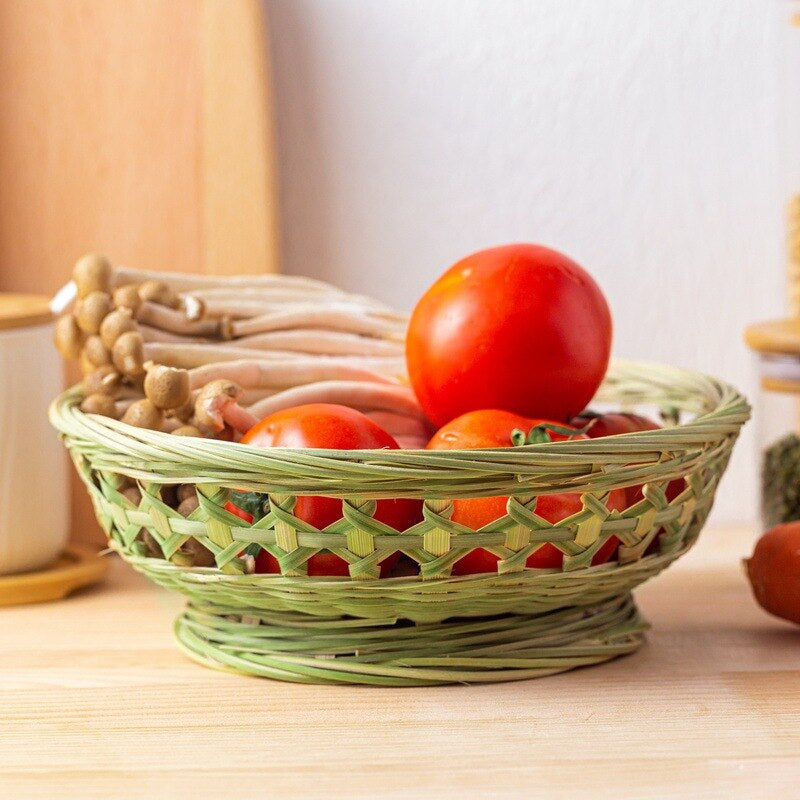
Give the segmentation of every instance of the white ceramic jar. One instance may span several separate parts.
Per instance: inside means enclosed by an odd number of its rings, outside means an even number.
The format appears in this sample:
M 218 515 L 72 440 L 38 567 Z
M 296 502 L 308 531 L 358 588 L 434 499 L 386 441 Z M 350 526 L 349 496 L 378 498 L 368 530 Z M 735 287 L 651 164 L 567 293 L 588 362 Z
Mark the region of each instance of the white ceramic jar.
M 49 311 L 47 298 L 34 295 L 0 294 L 0 446 L 0 575 L 42 569 L 55 560 L 66 544 L 69 528 L 68 465 L 56 434 L 49 424 L 47 414 L 48 404 L 62 390 L 62 363 L 52 344 L 52 317 Z

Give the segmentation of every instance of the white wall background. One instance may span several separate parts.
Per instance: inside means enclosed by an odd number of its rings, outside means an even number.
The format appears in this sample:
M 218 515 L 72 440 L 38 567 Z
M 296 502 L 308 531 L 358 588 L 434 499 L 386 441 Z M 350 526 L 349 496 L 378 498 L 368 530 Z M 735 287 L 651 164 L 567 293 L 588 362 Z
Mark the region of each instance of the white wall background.
M 288 272 L 310 274 L 380 297 L 404 309 L 453 261 L 475 249 L 510 241 L 533 240 L 561 249 L 590 269 L 605 290 L 615 316 L 615 352 L 619 356 L 672 362 L 721 375 L 756 397 L 755 369 L 740 339 L 743 323 L 783 312 L 783 188 L 778 151 L 779 100 L 797 99 L 783 84 L 778 67 L 788 29 L 781 0 L 499 0 L 266 0 L 272 42 L 280 163 L 285 266 Z M 756 515 L 757 429 L 750 424 L 718 495 L 716 522 L 754 519 Z

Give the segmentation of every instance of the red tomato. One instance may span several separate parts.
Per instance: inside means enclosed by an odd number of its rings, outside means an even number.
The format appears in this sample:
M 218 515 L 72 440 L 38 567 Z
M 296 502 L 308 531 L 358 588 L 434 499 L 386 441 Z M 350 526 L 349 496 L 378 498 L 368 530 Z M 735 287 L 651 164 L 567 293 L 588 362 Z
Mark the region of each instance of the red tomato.
M 462 415 L 438 431 L 428 444 L 428 448 L 437 450 L 468 449 L 512 446 L 512 433 L 516 428 L 526 433 L 535 427 L 553 425 L 563 429 L 562 424 L 540 419 L 531 419 L 505 411 L 491 410 L 479 410 Z M 476 530 L 505 515 L 508 497 L 454 499 L 452 519 L 466 527 Z M 578 492 L 549 495 L 543 495 L 537 499 L 536 513 L 554 524 L 582 510 L 583 506 Z M 477 549 L 455 563 L 452 571 L 454 575 L 462 575 L 496 571 L 499 557 L 483 549 Z M 530 555 L 526 561 L 526 566 L 536 568 L 559 568 L 563 562 L 563 553 L 551 543 L 545 543 Z M 620 540 L 612 535 L 591 560 L 593 565 L 604 564 L 613 557 Z M 606 505 L 611 510 L 625 509 L 625 490 L 612 490 Z M 573 428 L 574 435 L 549 430 L 551 441 L 589 438 Z
M 800 522 L 790 522 L 775 527 L 765 533 L 759 538 L 751 558 L 744 561 L 754 596 L 761 607 L 771 614 L 800 625 Z
M 423 295 L 413 312 L 407 333 L 406 352 L 410 380 L 425 413 L 439 427 L 468 411 L 490 408 L 503 409 L 529 417 L 566 420 L 584 408 L 595 392 L 606 371 L 610 354 L 612 322 L 607 302 L 593 278 L 576 263 L 556 251 L 534 244 L 513 244 L 477 252 L 455 264 Z
M 259 447 L 276 447 L 338 449 L 399 449 L 396 441 L 384 430 L 361 413 L 344 406 L 329 404 L 310 404 L 276 412 L 258 423 L 242 437 L 241 443 Z M 295 517 L 321 529 L 340 519 L 342 515 L 342 499 L 313 496 L 299 496 L 296 501 L 293 513 Z M 422 520 L 421 501 L 405 499 L 378 500 L 374 518 L 399 532 Z M 347 562 L 331 553 L 321 552 L 308 559 L 308 574 L 312 576 L 327 575 L 349 575 Z M 256 558 L 256 572 L 280 573 L 277 560 L 263 549 Z M 399 557 L 398 553 L 381 561 L 381 576 L 385 578 Z M 225 508 L 244 519 L 253 520 L 252 516 L 229 502 Z

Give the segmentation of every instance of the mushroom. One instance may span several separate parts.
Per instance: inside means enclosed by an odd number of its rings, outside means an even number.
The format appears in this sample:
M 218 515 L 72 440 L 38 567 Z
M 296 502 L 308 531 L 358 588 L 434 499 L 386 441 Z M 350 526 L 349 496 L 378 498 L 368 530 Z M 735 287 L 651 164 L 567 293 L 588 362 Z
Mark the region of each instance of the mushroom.
M 54 342 L 59 352 L 64 358 L 72 360 L 79 358 L 82 349 L 84 337 L 82 332 L 77 323 L 75 317 L 70 314 L 59 317 L 55 325 L 54 336 Z
M 197 496 L 190 496 L 182 500 L 179 504 L 176 510 L 183 516 L 188 516 L 196 510 L 199 506 L 199 502 Z
M 95 414 L 117 419 L 117 411 L 114 398 L 107 394 L 96 393 L 87 396 L 80 404 L 80 408 L 84 413 Z
M 223 320 L 213 319 L 191 321 L 184 313 L 179 310 L 150 301 L 144 301 L 137 312 L 137 319 L 147 325 L 176 334 L 206 337 L 218 337 L 222 334 Z
M 83 347 L 83 354 L 88 362 L 97 367 L 111 363 L 111 355 L 98 334 L 91 334 L 86 340 Z
M 161 365 L 152 365 L 147 371 L 144 381 L 144 389 L 146 397 L 157 407 L 164 410 L 178 409 L 184 407 L 191 397 L 189 375 L 187 370 Z
M 201 319 L 206 313 L 206 305 L 204 301 L 191 295 L 187 295 L 179 299 L 179 306 L 183 311 L 187 319 L 191 321 L 196 321 Z
M 135 402 L 128 408 L 122 418 L 122 422 L 136 427 L 154 430 L 159 430 L 163 422 L 163 412 L 155 406 L 146 398 Z
M 106 317 L 112 309 L 112 303 L 110 295 L 101 291 L 92 291 L 77 304 L 75 311 L 75 318 L 80 329 L 86 334 L 96 334 L 100 331 L 101 325 Z
M 411 388 L 406 386 L 360 380 L 325 380 L 292 387 L 284 391 L 270 395 L 250 406 L 251 413 L 260 419 L 282 409 L 310 403 L 325 403 L 346 405 L 363 412 L 372 411 L 384 411 L 417 419 L 427 424 L 425 416 Z
M 139 285 L 138 292 L 141 301 L 149 302 L 176 309 L 179 305 L 178 297 L 168 284 L 162 281 L 154 280 L 148 280 Z
M 342 294 L 342 292 L 329 284 L 312 278 L 275 274 L 242 275 L 236 276 L 213 276 L 161 271 L 147 271 L 121 266 L 117 266 L 114 271 L 115 285 L 132 282 L 139 283 L 156 279 L 166 282 L 176 291 L 193 291 L 212 289 L 222 289 L 227 292 L 244 289 L 254 289 L 269 290 L 283 287 L 317 292 Z
M 234 338 L 278 330 L 309 328 L 317 328 L 390 338 L 403 338 L 405 325 L 403 321 L 366 308 L 362 305 L 335 303 L 315 303 L 292 306 L 283 311 L 271 312 L 232 322 L 232 334 Z
M 97 394 L 115 395 L 121 380 L 120 374 L 110 365 L 104 365 L 96 369 L 84 377 L 82 384 L 83 389 L 86 396 Z
M 181 549 L 186 552 L 191 556 L 192 566 L 199 567 L 209 567 L 216 566 L 216 561 L 212 552 L 199 542 L 193 539 L 188 539 Z M 181 507 L 177 509 L 181 514 Z
M 258 420 L 251 414 L 240 406 L 237 401 L 243 394 L 242 388 L 226 378 L 208 382 L 199 393 L 195 402 L 195 418 L 201 425 L 206 426 L 216 432 L 221 432 L 227 423 L 240 433 L 244 433 L 256 424 Z
M 191 390 L 187 401 L 181 406 L 170 410 L 169 415 L 180 420 L 185 423 L 189 423 L 194 415 L 194 408 L 196 397 L 200 390 Z
M 178 485 L 177 490 L 177 497 L 179 501 L 183 501 L 191 497 L 196 497 L 196 489 L 194 484 L 187 483 Z
M 121 494 L 127 498 L 133 505 L 138 507 L 142 498 L 141 490 L 136 486 L 130 486 L 122 490 Z
M 127 331 L 119 336 L 112 347 L 112 359 L 115 366 L 120 372 L 129 377 L 135 378 L 144 374 L 144 344 L 141 334 L 137 331 Z
M 182 425 L 171 432 L 173 435 L 198 438 L 203 438 L 203 433 L 195 426 L 186 424 L 188 425 Z
M 134 284 L 126 284 L 115 289 L 113 296 L 113 301 L 116 308 L 128 308 L 134 316 L 142 301 L 138 291 L 139 287 Z
M 255 352 L 252 358 L 206 364 L 189 370 L 192 387 L 201 387 L 211 381 L 224 378 L 233 381 L 247 389 L 262 388 L 282 389 L 321 381 L 342 380 L 381 383 L 397 386 L 399 381 L 385 374 L 386 364 L 393 364 L 397 371 L 403 369 L 399 359 L 380 359 L 382 372 L 375 371 L 377 360 L 312 356 L 303 357 L 292 354 L 284 358 L 260 357 Z
M 107 315 L 100 327 L 100 336 L 103 344 L 111 351 L 117 339 L 123 334 L 127 332 L 136 330 L 136 324 L 133 319 L 131 310 L 125 307 L 116 309 Z
M 94 253 L 85 255 L 77 261 L 73 270 L 73 280 L 75 284 L 78 298 L 81 299 L 96 291 L 108 293 L 110 288 L 112 269 L 108 259 L 102 255 Z
M 79 364 L 80 370 L 82 375 L 86 376 L 93 372 L 97 369 L 97 365 L 88 359 L 86 353 L 82 350 L 79 357 Z

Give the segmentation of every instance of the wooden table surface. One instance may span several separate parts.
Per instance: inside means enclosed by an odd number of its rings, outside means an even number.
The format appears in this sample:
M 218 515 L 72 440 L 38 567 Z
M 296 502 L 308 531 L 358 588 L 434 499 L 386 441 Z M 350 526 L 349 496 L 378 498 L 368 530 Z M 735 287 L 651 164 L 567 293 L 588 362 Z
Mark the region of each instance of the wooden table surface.
M 694 552 L 638 592 L 639 605 L 654 627 L 638 653 L 608 664 L 535 681 L 487 686 L 396 689 L 301 686 L 224 674 L 194 665 L 173 646 L 170 627 L 181 600 L 151 585 L 120 562 L 114 563 L 106 584 L 57 604 L 0 609 L 0 797 L 148 798 L 381 797 L 455 797 L 638 798 L 761 798 L 784 789 L 784 797 L 796 797 L 800 780 L 800 631 L 761 612 L 753 603 L 737 560 L 752 547 L 753 530 L 706 530 Z

